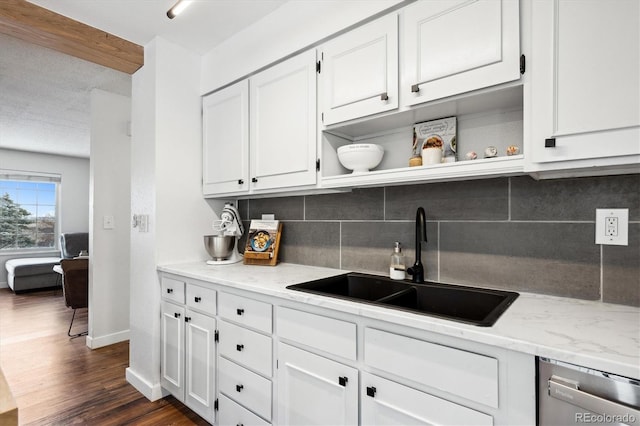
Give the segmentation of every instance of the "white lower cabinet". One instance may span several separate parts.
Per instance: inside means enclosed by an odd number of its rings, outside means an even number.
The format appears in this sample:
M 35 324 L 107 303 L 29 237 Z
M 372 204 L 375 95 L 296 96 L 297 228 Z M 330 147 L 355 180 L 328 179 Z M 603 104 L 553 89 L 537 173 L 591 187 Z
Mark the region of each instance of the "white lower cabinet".
M 215 353 L 215 319 L 171 303 L 163 302 L 162 307 L 162 386 L 180 400 L 208 421 L 213 421 L 214 415 Z
M 362 373 L 361 382 L 361 425 L 462 425 L 489 426 L 493 425 L 493 418 L 488 415 L 431 395 L 401 384 L 367 373 Z
M 180 401 L 184 401 L 184 350 L 185 346 L 184 335 L 184 324 L 183 322 L 185 307 L 163 301 L 161 305 L 161 381 L 162 387 L 168 391 Z
M 273 391 L 272 377 L 273 368 L 272 321 L 272 305 L 249 298 L 220 291 L 219 302 L 219 346 L 218 369 L 219 391 L 219 425 L 270 424 L 272 419 Z M 225 413 L 226 408 L 231 412 Z
M 278 424 L 285 425 L 358 425 L 358 373 L 357 369 L 281 342 L 278 348 L 278 393 L 277 397 L 278 411 Z
M 223 426 L 267 426 L 272 424 L 264 420 L 222 394 L 219 397 L 219 406 L 218 425 Z
M 173 275 L 163 278 L 163 299 L 161 303 L 161 383 L 163 388 L 215 426 L 236 425 L 401 425 L 536 425 L 535 356 L 404 325 L 398 322 L 389 322 L 257 293 L 236 294 L 228 287 L 216 284 L 198 286 Z M 218 340 L 217 354 L 215 344 L 216 324 Z
M 214 422 L 215 380 L 216 369 L 215 360 L 215 342 L 216 320 L 213 316 L 209 316 L 178 304 L 162 300 L 161 309 L 161 386 L 209 422 Z M 205 290 L 207 296 L 200 299 L 207 305 L 210 296 L 215 297 L 215 293 Z M 186 284 L 187 294 L 198 290 L 197 286 Z M 183 295 L 181 300 L 184 304 L 184 291 L 178 291 Z M 174 295 L 175 291 L 166 294 Z M 180 283 L 184 289 L 185 283 Z M 176 284 L 170 280 L 165 280 L 169 282 Z

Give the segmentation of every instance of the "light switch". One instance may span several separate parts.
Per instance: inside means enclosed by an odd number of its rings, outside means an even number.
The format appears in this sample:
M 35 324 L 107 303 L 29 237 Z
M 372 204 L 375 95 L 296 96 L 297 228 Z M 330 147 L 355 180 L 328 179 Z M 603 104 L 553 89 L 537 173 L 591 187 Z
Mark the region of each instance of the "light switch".
M 105 215 L 103 218 L 103 229 L 107 230 L 110 229 L 115 229 L 114 218 L 112 215 Z

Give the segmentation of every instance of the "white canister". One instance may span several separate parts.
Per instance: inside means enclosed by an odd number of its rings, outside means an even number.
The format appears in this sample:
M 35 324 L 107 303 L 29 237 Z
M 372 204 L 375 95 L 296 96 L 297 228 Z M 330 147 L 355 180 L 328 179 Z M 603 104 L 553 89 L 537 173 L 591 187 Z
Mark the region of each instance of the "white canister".
M 443 150 L 438 147 L 431 147 L 422 149 L 422 165 L 440 164 L 443 159 Z

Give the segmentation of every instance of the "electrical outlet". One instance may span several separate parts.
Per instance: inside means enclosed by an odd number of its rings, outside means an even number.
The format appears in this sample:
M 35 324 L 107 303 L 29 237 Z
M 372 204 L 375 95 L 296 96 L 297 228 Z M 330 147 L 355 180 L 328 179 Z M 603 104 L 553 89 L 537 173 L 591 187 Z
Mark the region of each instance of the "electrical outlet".
M 595 243 L 597 244 L 614 245 L 628 245 L 628 209 L 596 209 L 596 226 Z

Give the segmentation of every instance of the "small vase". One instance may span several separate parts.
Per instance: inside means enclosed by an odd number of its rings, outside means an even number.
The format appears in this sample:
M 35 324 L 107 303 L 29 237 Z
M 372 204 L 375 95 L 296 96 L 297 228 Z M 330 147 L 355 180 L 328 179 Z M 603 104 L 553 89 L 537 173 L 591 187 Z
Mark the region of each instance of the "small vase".
M 422 149 L 422 164 L 424 165 L 441 164 L 443 157 L 443 150 L 438 147 L 430 147 Z

